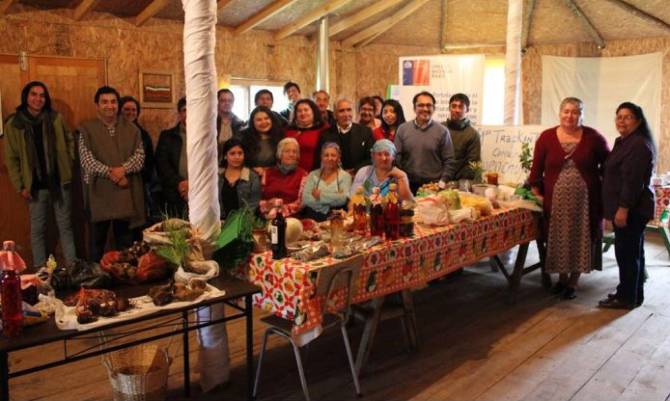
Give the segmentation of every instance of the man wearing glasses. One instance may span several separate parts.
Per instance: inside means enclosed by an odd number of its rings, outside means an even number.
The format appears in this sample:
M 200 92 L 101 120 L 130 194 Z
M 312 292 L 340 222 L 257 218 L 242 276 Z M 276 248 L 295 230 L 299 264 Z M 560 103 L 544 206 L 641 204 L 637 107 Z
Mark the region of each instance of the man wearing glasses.
M 414 96 L 413 101 L 414 110 L 416 115 L 415 119 L 404 123 L 398 127 L 394 142 L 397 149 L 396 162 L 400 168 L 408 174 L 411 189 L 414 194 L 421 185 L 431 182 L 439 181 L 442 188 L 447 181 L 454 179 L 454 149 L 448 129 L 442 125 L 433 121 L 432 117 L 435 110 L 435 98 L 431 93 L 424 91 Z

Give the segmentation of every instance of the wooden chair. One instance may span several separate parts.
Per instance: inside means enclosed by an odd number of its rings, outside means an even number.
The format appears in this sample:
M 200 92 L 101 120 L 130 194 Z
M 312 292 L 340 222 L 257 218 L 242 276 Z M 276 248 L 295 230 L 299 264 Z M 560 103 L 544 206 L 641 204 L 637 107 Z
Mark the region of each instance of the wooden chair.
M 355 289 L 355 272 L 362 264 L 364 258 L 360 255 L 323 269 L 319 271 L 316 286 L 315 297 L 323 297 L 324 303 L 322 319 L 322 329 L 311 341 L 319 337 L 321 333 L 330 328 L 339 325 L 343 339 L 350 370 L 352 375 L 356 394 L 360 396 L 361 392 L 352 354 L 351 347 L 346 326 L 351 314 L 350 309 L 351 300 Z M 269 326 L 265 332 L 257 369 L 253 391 L 253 398 L 256 398 L 261 371 L 263 358 L 267 345 L 268 337 L 272 334 L 278 335 L 288 340 L 292 347 L 295 356 L 303 392 L 306 400 L 310 400 L 307 384 L 300 351 L 301 347 L 310 344 L 298 344 L 291 334 L 294 322 L 272 315 L 261 319 L 265 323 Z M 345 287 L 345 308 L 335 313 L 328 311 L 325 304 L 334 290 Z

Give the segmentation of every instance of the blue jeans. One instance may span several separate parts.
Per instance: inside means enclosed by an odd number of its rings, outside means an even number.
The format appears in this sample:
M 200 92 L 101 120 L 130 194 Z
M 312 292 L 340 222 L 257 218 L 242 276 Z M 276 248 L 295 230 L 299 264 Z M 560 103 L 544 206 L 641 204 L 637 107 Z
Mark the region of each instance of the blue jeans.
M 644 248 L 644 232 L 648 219 L 631 210 L 629 213 L 626 227 L 621 228 L 614 226 L 615 238 L 615 254 L 619 270 L 620 283 L 617 287 L 617 297 L 623 301 L 631 305 L 640 305 L 644 300 L 645 261 Z
M 54 213 L 59 232 L 60 244 L 67 263 L 73 262 L 76 258 L 76 253 L 72 227 L 71 214 L 71 195 L 69 186 L 61 187 L 61 200 L 53 200 L 48 190 L 39 190 L 34 194 L 33 198 L 29 203 L 29 207 L 31 234 L 31 242 L 33 257 L 33 266 L 38 267 L 43 266 L 46 262 L 47 257 L 46 232 L 50 203 L 53 207 Z

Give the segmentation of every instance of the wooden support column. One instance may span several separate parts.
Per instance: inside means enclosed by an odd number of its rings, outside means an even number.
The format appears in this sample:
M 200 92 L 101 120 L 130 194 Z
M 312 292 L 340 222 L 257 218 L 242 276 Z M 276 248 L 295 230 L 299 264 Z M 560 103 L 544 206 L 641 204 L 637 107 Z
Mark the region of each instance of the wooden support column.
M 536 0 L 528 0 L 527 7 L 525 14 L 524 22 L 522 30 L 522 50 L 525 50 L 528 46 L 528 42 L 531 28 L 532 24 L 532 16 L 535 6 Z
M 261 24 L 273 16 L 277 14 L 295 2 L 297 0 L 278 0 L 273 2 L 237 26 L 233 32 L 236 36 L 242 34 L 252 29 L 256 26 Z
M 506 125 L 516 125 L 519 123 L 518 118 L 518 109 L 520 101 L 521 49 L 521 34 L 523 22 L 523 0 L 508 0 L 507 30 L 506 41 L 505 93 L 504 121 Z

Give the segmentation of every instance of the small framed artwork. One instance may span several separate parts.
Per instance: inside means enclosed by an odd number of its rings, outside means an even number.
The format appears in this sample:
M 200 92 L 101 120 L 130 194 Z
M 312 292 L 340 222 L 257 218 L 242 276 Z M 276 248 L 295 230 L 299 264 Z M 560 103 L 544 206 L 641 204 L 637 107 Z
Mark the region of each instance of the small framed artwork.
M 140 71 L 140 103 L 143 108 L 172 108 L 175 104 L 175 86 L 173 73 L 156 71 Z

